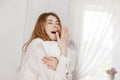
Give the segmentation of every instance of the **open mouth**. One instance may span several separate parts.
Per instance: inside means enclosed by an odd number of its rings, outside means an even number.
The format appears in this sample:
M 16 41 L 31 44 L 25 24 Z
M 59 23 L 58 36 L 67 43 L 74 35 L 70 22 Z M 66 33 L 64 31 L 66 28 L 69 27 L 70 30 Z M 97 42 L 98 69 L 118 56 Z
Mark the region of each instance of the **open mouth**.
M 56 31 L 53 31 L 50 33 L 55 34 L 56 34 Z

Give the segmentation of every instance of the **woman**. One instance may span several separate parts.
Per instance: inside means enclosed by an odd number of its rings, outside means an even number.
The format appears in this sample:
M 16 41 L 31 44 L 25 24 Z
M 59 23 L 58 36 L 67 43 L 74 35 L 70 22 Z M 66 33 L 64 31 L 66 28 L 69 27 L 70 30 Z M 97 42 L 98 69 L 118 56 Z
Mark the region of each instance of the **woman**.
M 71 59 L 72 52 L 70 55 L 71 50 L 69 53 L 68 47 L 67 49 L 69 35 L 68 34 L 68 29 L 66 28 L 62 28 L 60 19 L 59 18 L 55 13 L 49 12 L 51 13 L 44 13 L 40 15 L 37 21 L 33 32 L 31 37 L 29 41 L 24 45 L 23 50 L 25 53 L 21 64 L 20 73 L 20 80 L 72 80 L 72 71 L 74 70 L 74 66 Z M 72 63 L 72 67 L 71 65 Z

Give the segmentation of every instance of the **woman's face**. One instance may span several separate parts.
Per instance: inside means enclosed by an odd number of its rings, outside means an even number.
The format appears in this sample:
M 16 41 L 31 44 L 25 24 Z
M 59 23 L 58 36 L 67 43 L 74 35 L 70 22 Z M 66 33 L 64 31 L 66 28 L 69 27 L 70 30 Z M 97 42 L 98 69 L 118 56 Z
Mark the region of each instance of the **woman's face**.
M 56 32 L 58 32 L 59 35 L 60 33 L 60 22 L 58 22 L 57 18 L 55 16 L 49 15 L 47 18 L 46 25 L 45 26 L 45 30 L 50 39 L 55 41 L 56 40 L 57 40 L 56 36 Z

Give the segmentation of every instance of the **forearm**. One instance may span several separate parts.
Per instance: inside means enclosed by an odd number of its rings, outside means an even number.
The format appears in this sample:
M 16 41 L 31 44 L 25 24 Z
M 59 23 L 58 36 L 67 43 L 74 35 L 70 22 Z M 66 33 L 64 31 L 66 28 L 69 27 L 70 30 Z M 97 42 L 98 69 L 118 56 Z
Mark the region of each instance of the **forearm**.
M 65 47 L 67 46 L 63 47 L 60 49 L 61 53 L 59 53 L 63 56 L 67 57 L 67 47 Z

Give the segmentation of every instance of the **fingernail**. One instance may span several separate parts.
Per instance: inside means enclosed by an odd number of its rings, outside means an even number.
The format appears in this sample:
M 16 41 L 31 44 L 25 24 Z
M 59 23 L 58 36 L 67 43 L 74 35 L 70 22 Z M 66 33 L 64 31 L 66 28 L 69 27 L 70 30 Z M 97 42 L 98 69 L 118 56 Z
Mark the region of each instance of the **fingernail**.
M 56 32 L 56 35 L 58 35 L 58 32 Z

